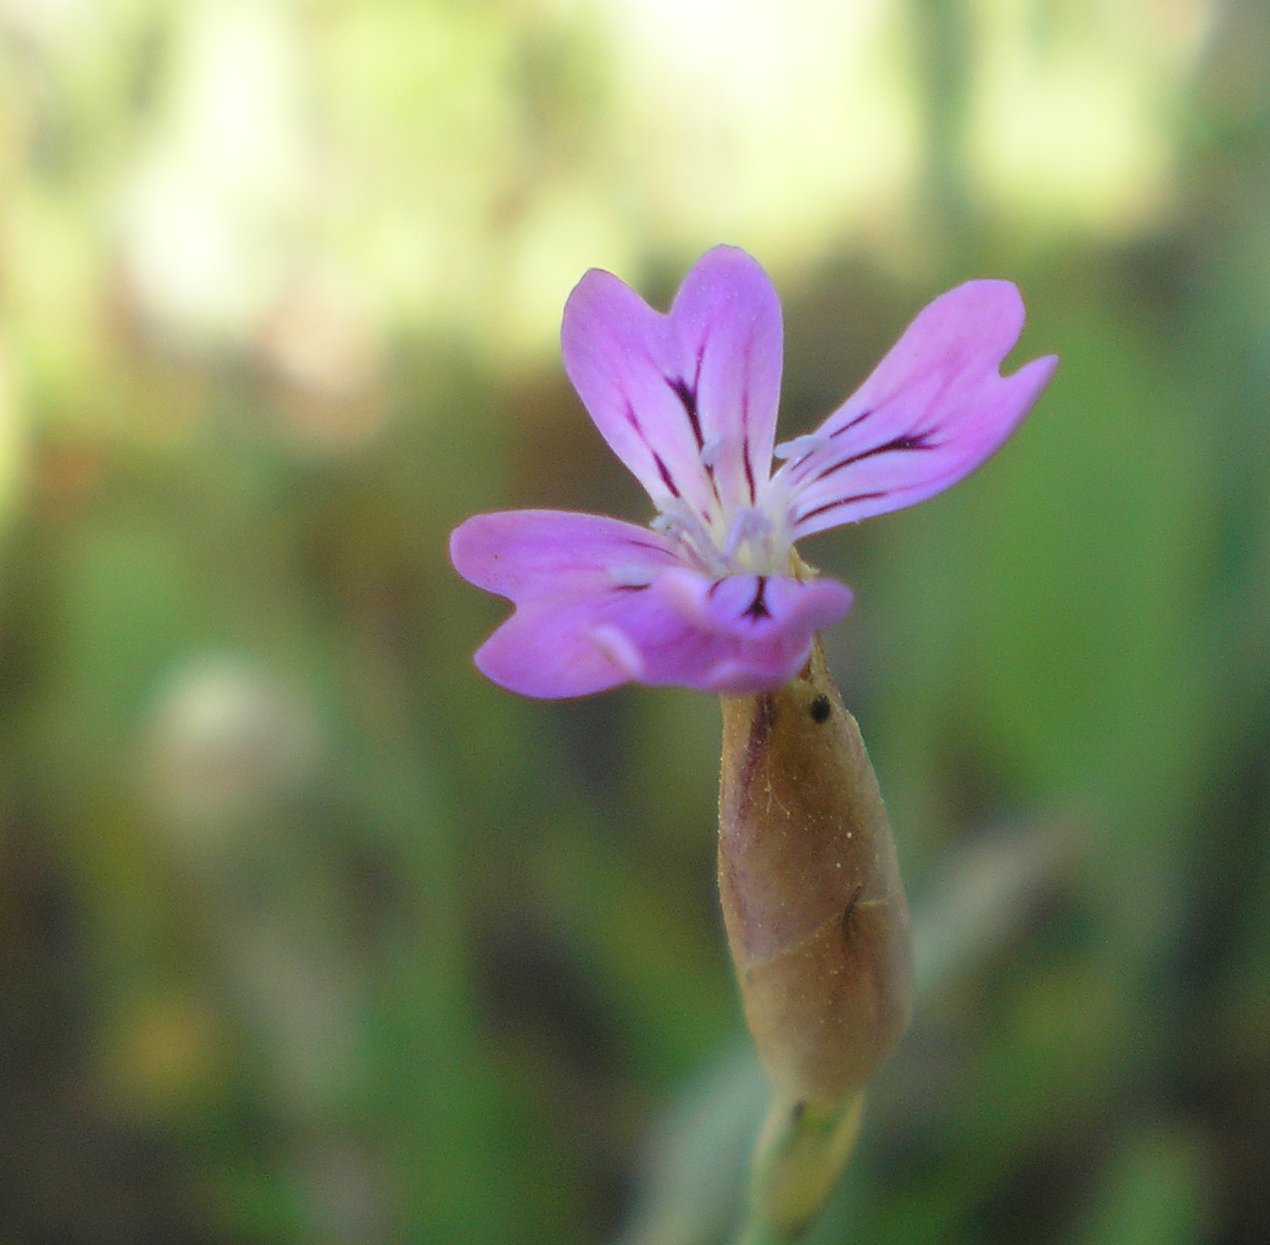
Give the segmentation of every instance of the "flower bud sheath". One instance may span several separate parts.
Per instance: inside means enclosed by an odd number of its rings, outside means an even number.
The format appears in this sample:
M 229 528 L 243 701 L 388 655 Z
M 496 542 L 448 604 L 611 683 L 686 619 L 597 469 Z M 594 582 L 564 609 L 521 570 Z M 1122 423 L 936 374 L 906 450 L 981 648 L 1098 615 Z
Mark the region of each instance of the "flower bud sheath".
M 844 707 L 817 642 L 805 672 L 773 692 L 723 698 L 723 752 L 720 793 L 719 882 L 722 907 L 748 1025 L 778 1097 L 810 1107 L 833 1109 L 860 1088 L 895 1049 L 907 1025 L 911 1009 L 912 957 L 907 906 L 883 801 L 856 723 Z

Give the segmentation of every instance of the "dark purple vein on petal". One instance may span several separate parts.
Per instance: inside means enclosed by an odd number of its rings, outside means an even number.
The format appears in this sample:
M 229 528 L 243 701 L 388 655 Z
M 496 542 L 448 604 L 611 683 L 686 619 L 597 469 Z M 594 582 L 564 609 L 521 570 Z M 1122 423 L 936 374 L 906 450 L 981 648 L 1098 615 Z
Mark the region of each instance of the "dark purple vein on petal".
M 767 576 L 758 576 L 755 594 L 751 602 L 744 612 L 744 616 L 757 620 L 772 617 L 765 601 L 765 595 L 767 584 Z
M 742 458 L 751 506 L 756 505 L 757 493 L 755 473 L 751 457 L 750 428 L 750 395 L 748 386 L 743 383 L 741 395 L 741 423 L 743 431 Z M 747 341 L 745 365 L 743 376 L 751 375 L 750 358 L 753 344 L 752 338 Z
M 795 514 L 794 523 L 800 524 L 840 507 L 850 505 L 855 503 L 874 500 L 887 496 L 887 490 L 882 490 L 862 493 L 824 503 L 804 513 Z
M 811 477 L 812 484 L 821 481 L 840 470 L 859 462 L 886 453 L 920 451 L 936 448 L 935 443 L 928 440 L 930 433 L 914 433 L 901 435 L 885 443 L 857 453 L 840 460 Z
M 629 399 L 624 399 L 624 415 L 652 459 L 665 486 L 676 499 L 682 499 L 682 495 L 666 463 L 650 442 L 636 415 Z
M 703 451 L 705 442 L 700 417 L 698 396 L 704 355 L 704 343 L 697 352 L 692 384 L 682 377 L 663 376 L 668 386 L 678 399 L 684 410 L 699 454 Z M 706 475 L 716 500 L 722 502 L 719 495 L 714 464 L 704 464 Z M 709 513 L 703 509 L 703 517 L 709 520 Z
M 654 542 L 631 537 L 627 537 L 624 542 L 634 548 L 646 549 L 660 554 L 669 556 L 666 549 L 662 546 Z
M 836 438 L 861 424 L 867 419 L 875 413 L 877 408 L 867 408 L 847 422 L 829 434 L 830 439 Z
M 698 450 L 703 449 L 704 441 L 698 410 L 696 384 L 690 386 L 686 380 L 680 377 L 666 377 L 666 382 L 682 405 L 690 425 Z
M 875 406 L 865 409 L 828 434 L 828 439 L 832 440 L 858 427 L 878 411 L 881 407 Z M 793 461 L 792 477 L 801 484 L 807 480 L 809 471 L 815 464 L 817 457 L 816 453 L 809 453 Z
M 666 464 L 659 454 L 650 448 L 650 452 L 661 477 L 667 488 L 676 499 L 681 499 L 681 494 Z

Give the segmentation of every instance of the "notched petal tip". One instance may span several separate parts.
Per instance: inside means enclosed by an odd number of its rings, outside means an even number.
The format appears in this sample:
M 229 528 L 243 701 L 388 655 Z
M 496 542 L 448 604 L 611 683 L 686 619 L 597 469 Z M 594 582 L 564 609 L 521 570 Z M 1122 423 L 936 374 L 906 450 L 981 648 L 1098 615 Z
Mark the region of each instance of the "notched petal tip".
M 768 275 L 760 263 L 744 249 L 736 245 L 723 243 L 710 248 L 690 268 L 681 285 L 681 289 L 691 287 L 694 283 L 706 280 L 725 283 L 730 281 L 743 283 L 747 288 L 757 281 L 775 293 Z
M 976 279 L 946 291 L 922 310 L 854 395 L 816 430 L 810 451 L 787 462 L 776 478 L 792 491 L 791 514 L 795 538 L 914 504 L 950 487 L 996 452 L 1025 416 L 1052 375 L 1057 361 L 1052 355 L 1026 363 L 1016 371 L 1003 375 L 1000 367 L 1022 333 L 1026 310 L 1016 285 L 1003 279 Z
M 492 573 L 499 556 L 495 547 L 498 543 L 497 530 L 497 514 L 477 514 L 459 524 L 451 533 L 448 546 L 451 563 L 459 575 L 475 586 L 491 591 L 499 591 L 493 584 L 498 578 Z
M 985 360 L 996 355 L 998 377 L 1011 381 L 1024 372 L 1042 374 L 1036 385 L 1038 394 L 1052 376 L 1059 360 L 1056 354 L 1033 359 L 1015 369 L 1005 370 L 1004 363 L 1021 339 L 1027 318 L 1026 306 L 1021 292 L 1015 282 L 1002 278 L 977 278 L 962 283 L 932 301 L 915 319 L 909 329 L 919 325 L 925 317 L 936 309 L 946 312 L 953 326 L 969 339 L 964 329 L 971 327 L 978 333 L 981 343 L 981 353 Z
M 731 504 L 753 504 L 769 470 L 779 388 L 783 337 L 779 299 L 769 277 L 753 258 L 737 247 L 719 246 L 706 253 L 687 273 L 666 314 L 658 311 L 615 275 L 596 268 L 587 272 L 566 301 L 561 333 L 565 371 L 600 433 L 660 508 L 681 502 L 706 515 Z
M 569 619 L 534 614 L 521 608 L 502 624 L 474 654 L 474 664 L 483 675 L 508 691 L 537 699 L 571 699 L 605 691 L 630 681 L 631 676 Z
M 1035 400 L 1046 387 L 1055 374 L 1060 362 L 1060 356 L 1053 354 L 1040 357 L 1022 365 L 1013 372 L 1005 374 L 1004 378 L 1018 382 L 1026 378 L 1032 387 Z

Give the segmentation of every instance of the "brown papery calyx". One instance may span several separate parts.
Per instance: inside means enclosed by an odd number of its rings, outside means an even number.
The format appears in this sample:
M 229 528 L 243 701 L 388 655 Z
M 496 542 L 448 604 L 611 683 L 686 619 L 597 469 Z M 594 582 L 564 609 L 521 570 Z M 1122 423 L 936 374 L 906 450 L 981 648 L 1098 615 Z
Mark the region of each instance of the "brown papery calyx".
M 907 905 L 883 800 L 855 720 L 845 708 L 817 640 L 804 673 L 774 692 L 723 698 L 723 740 L 720 797 L 719 884 L 725 923 L 749 1027 L 777 1097 L 798 1111 L 832 1112 L 857 1093 L 896 1047 L 908 1024 L 912 997 L 912 952 Z

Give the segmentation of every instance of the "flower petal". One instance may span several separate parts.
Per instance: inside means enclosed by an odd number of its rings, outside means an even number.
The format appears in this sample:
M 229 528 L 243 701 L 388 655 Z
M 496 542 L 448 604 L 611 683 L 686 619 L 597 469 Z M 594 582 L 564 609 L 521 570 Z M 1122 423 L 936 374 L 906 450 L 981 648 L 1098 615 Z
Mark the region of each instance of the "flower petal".
M 828 528 L 916 503 L 946 488 L 967 475 L 998 449 L 1031 407 L 1058 365 L 1054 356 L 1037 359 L 1004 378 L 999 365 L 1020 336 L 1025 310 L 1016 286 L 1004 280 L 976 280 L 957 287 L 928 304 L 861 387 L 811 435 L 790 446 L 789 460 L 773 483 L 789 488 L 791 525 L 795 539 Z
M 561 336 L 565 368 L 580 397 L 607 442 L 663 510 L 673 500 L 683 500 L 709 519 L 725 506 L 752 505 L 769 472 L 781 370 L 782 334 L 779 302 L 768 277 L 752 258 L 734 247 L 717 247 L 706 254 L 688 274 L 667 316 L 651 310 L 641 297 L 610 273 L 591 269 L 572 292 L 565 309 Z
M 476 653 L 476 664 L 492 681 L 523 694 L 547 698 L 585 695 L 631 681 L 727 693 L 771 690 L 794 675 L 806 661 L 814 633 L 840 618 L 851 606 L 850 590 L 831 580 L 800 581 L 787 577 L 739 576 L 715 581 L 686 566 L 657 534 L 604 517 L 547 511 L 519 511 L 476 516 L 457 528 L 450 543 L 453 564 L 470 582 L 513 599 L 517 608 Z
M 785 576 L 736 576 L 714 581 L 692 570 L 674 568 L 663 572 L 653 584 L 650 605 L 664 605 L 681 627 L 662 632 L 653 628 L 641 632 L 628 617 L 618 624 L 641 656 L 640 681 L 651 684 L 674 684 L 725 695 L 772 690 L 795 676 L 807 660 L 815 633 L 840 619 L 849 610 L 853 596 L 845 585 L 826 579 L 804 581 Z
M 629 597 L 647 595 L 648 585 L 665 568 L 679 563 L 667 540 L 644 528 L 599 516 L 552 511 L 509 511 L 475 516 L 459 526 L 451 536 L 451 558 L 458 572 L 475 585 L 509 598 L 518 606 L 514 615 L 500 626 L 476 654 L 476 665 L 494 682 L 523 694 L 546 698 L 583 695 L 627 682 L 631 676 L 591 640 L 591 630 Z
M 669 313 L 685 363 L 681 396 L 686 410 L 695 405 L 701 437 L 722 502 L 729 508 L 756 505 L 759 490 L 770 475 L 782 370 L 783 330 L 780 301 L 768 276 L 754 259 L 739 248 L 719 246 L 707 253 L 687 275 Z

